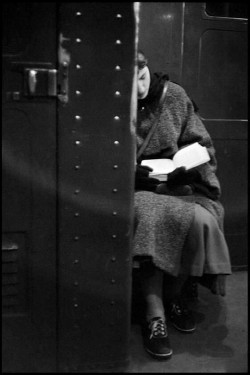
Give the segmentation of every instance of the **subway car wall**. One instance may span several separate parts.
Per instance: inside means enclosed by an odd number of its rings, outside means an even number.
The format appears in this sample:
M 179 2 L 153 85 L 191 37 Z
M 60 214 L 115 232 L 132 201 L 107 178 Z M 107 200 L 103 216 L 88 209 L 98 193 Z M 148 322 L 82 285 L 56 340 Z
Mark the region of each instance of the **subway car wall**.
M 3 309 L 3 372 L 84 372 L 125 369 L 129 360 L 129 347 L 131 276 L 130 240 L 132 235 L 135 146 L 133 131 L 136 111 L 132 98 L 136 98 L 135 62 L 138 30 L 138 18 L 136 4 L 130 3 L 4 3 L 3 29 L 4 33 L 3 46 L 3 225 L 2 229 L 3 277 L 2 281 Z
M 145 52 L 149 59 L 151 71 L 163 71 L 168 73 L 171 80 L 183 86 L 186 91 L 199 107 L 199 113 L 213 140 L 216 151 L 218 166 L 217 174 L 221 182 L 222 194 L 221 200 L 225 209 L 225 233 L 230 252 L 233 270 L 246 269 L 248 249 L 247 238 L 247 208 L 248 204 L 247 183 L 247 130 L 248 124 L 247 61 L 248 47 L 247 38 L 248 16 L 246 3 L 218 3 L 146 2 L 142 2 L 140 12 L 139 48 Z

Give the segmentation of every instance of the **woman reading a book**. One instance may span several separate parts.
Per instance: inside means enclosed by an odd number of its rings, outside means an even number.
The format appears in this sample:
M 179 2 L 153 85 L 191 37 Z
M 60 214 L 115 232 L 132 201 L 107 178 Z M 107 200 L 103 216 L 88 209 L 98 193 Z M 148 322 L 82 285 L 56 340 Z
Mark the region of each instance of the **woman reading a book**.
M 135 229 L 133 249 L 134 259 L 140 260 L 140 271 L 142 290 L 146 304 L 145 321 L 142 326 L 143 339 L 145 348 L 154 357 L 163 359 L 171 357 L 172 351 L 167 331 L 166 319 L 171 320 L 175 327 L 183 332 L 193 332 L 196 327 L 194 319 L 184 302 L 181 291 L 185 281 L 190 276 L 194 277 L 214 293 L 225 296 L 225 276 L 231 274 L 230 258 L 223 232 L 223 220 L 224 210 L 219 200 L 221 192 L 219 182 L 216 176 L 216 165 L 215 152 L 212 141 L 204 125 L 196 112 L 195 106 L 182 87 L 170 81 L 167 75 L 159 73 L 152 74 L 147 65 L 147 61 L 143 52 L 138 52 L 138 107 L 137 130 L 137 163 L 135 181 Z M 180 167 L 169 173 L 166 182 L 161 182 L 157 179 L 149 176 L 150 168 L 141 165 L 142 160 L 167 158 L 171 160 L 178 150 L 197 142 L 207 149 L 210 160 L 190 170 Z

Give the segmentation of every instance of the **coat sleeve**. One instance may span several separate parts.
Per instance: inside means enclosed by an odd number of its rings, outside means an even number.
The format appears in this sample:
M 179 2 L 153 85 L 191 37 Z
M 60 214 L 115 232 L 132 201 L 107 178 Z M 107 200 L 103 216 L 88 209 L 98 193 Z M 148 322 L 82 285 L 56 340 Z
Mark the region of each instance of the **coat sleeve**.
M 197 167 L 200 177 L 200 181 L 194 182 L 194 187 L 197 192 L 207 195 L 210 198 L 216 200 L 221 196 L 221 190 L 219 181 L 216 175 L 217 163 L 214 146 L 211 138 L 199 116 L 194 110 L 192 102 L 183 89 L 183 96 L 182 100 L 183 110 L 183 116 L 182 121 L 181 132 L 178 143 L 178 148 L 181 148 L 192 143 L 197 142 L 206 147 L 210 156 L 210 161 L 202 165 Z

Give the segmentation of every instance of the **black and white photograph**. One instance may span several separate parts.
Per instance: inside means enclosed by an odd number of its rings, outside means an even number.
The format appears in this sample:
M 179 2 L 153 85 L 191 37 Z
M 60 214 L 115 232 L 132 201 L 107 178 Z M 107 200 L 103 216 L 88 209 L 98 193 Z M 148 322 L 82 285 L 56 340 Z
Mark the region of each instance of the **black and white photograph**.
M 248 64 L 248 2 L 242 2 L 39 2 L 6 2 L 1 2 L 2 14 L 2 373 L 248 373 Z

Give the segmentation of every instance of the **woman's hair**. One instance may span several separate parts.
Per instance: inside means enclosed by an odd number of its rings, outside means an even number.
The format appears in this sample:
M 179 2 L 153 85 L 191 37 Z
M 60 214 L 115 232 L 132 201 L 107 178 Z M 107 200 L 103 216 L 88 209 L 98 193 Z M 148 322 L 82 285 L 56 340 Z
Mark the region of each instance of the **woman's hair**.
M 147 58 L 146 58 L 144 53 L 140 50 L 138 50 L 138 54 L 137 58 L 138 68 L 140 70 L 144 68 L 146 65 L 147 67 L 147 62 L 148 62 Z

